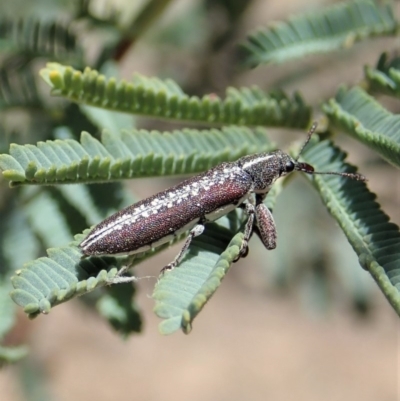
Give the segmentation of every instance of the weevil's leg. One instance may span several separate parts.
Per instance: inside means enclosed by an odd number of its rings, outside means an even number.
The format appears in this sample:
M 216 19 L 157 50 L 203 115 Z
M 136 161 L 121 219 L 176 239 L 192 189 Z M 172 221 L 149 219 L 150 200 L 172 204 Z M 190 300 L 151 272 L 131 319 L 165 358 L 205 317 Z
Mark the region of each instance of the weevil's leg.
M 252 235 L 253 231 L 254 221 L 255 207 L 253 203 L 253 199 L 250 199 L 244 203 L 241 207 L 244 208 L 248 216 L 248 219 L 246 223 L 244 233 L 244 237 L 241 246 L 240 251 L 238 257 L 232 262 L 236 262 L 242 257 L 246 257 L 248 253 L 248 243 Z
M 182 248 L 178 254 L 173 261 L 164 267 L 162 269 L 160 273 L 161 274 L 165 273 L 166 271 L 170 271 L 172 270 L 179 264 L 190 245 L 193 238 L 198 236 L 202 234 L 205 228 L 203 224 L 199 223 L 191 230 Z
M 255 208 L 253 204 L 252 203 L 248 201 L 245 205 L 245 209 L 247 214 L 248 214 L 248 219 L 246 223 L 244 234 L 244 237 L 241 246 L 240 252 L 240 256 L 243 256 L 248 253 L 248 243 L 251 237 L 253 229 L 254 223 Z
M 124 276 L 124 275 L 129 269 L 132 265 L 133 258 L 129 258 L 126 265 L 122 266 L 120 270 L 117 272 L 116 276 L 107 280 L 108 285 L 109 284 L 116 284 L 133 282 L 137 280 L 138 279 L 134 276 Z
M 107 284 L 115 284 L 128 283 L 132 282 L 137 281 L 137 277 L 133 276 L 120 276 L 120 270 L 114 278 L 110 279 L 107 280 Z
M 276 228 L 273 217 L 271 212 L 268 208 L 262 201 L 262 196 L 256 196 L 255 217 L 256 223 L 256 227 L 255 232 L 260 238 L 266 249 L 271 250 L 276 248 L 277 235 Z

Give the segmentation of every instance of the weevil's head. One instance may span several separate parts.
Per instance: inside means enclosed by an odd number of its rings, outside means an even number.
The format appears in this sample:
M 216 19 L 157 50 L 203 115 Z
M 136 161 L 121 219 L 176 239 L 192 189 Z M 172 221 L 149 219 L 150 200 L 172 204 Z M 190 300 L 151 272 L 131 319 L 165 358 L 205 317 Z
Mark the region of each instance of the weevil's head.
M 254 192 L 259 193 L 266 193 L 277 179 L 286 175 L 296 170 L 308 173 L 313 173 L 314 169 L 310 164 L 298 162 L 286 153 L 280 150 L 275 150 L 277 151 L 266 153 L 262 153 L 246 156 L 240 159 L 239 162 L 240 167 L 252 177 L 254 188 Z
M 315 174 L 334 175 L 362 181 L 366 181 L 366 178 L 360 174 L 349 172 L 323 172 L 315 171 L 313 167 L 309 163 L 300 162 L 290 156 L 281 150 L 277 150 L 269 153 L 262 153 L 246 156 L 238 160 L 239 166 L 252 177 L 253 183 L 253 191 L 256 193 L 264 194 L 268 192 L 273 184 L 277 179 L 286 175 L 294 171 L 298 171 L 310 174 Z

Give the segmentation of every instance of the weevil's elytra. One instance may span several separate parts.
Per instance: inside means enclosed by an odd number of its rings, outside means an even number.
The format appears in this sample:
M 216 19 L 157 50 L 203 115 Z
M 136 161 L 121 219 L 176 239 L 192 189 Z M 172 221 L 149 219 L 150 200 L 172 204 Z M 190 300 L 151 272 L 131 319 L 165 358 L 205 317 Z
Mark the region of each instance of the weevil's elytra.
M 205 223 L 216 220 L 237 207 L 244 207 L 249 216 L 244 235 L 244 239 L 241 249 L 241 255 L 246 254 L 248 242 L 255 226 L 260 237 L 267 249 L 273 249 L 276 245 L 276 230 L 271 213 L 262 202 L 275 180 L 294 171 L 300 171 L 310 174 L 332 174 L 360 180 L 366 179 L 358 174 L 334 172 L 315 172 L 313 167 L 306 163 L 297 162 L 300 155 L 316 128 L 315 123 L 309 132 L 307 139 L 296 159 L 280 150 L 268 153 L 261 153 L 242 157 L 235 162 L 223 163 L 203 173 L 186 180 L 175 186 L 134 204 L 114 214 L 93 228 L 86 238 L 79 246 L 85 256 L 98 255 L 122 255 L 138 253 L 158 246 L 169 241 L 175 236 L 190 230 L 189 236 L 182 249 L 174 260 L 163 269 L 172 269 L 180 262 L 192 239 L 203 232 Z
M 184 181 L 176 186 L 161 192 L 124 209 L 103 221 L 93 229 L 85 240 L 80 245 L 85 255 L 97 255 L 112 254 L 112 255 L 137 253 L 169 241 L 173 237 L 191 229 L 199 222 L 213 221 L 232 210 L 249 196 L 252 182 L 250 176 L 232 163 L 224 163 L 209 171 Z

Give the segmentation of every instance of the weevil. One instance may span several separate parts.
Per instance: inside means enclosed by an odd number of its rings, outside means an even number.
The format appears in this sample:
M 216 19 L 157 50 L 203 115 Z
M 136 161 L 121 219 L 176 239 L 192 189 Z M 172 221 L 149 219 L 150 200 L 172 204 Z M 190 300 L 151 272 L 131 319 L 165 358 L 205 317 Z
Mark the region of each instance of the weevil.
M 136 203 L 112 215 L 94 227 L 80 245 L 84 257 L 95 255 L 129 255 L 149 250 L 167 242 L 185 232 L 190 232 L 182 248 L 173 261 L 166 265 L 161 271 L 165 272 L 176 267 L 182 259 L 193 238 L 203 233 L 205 223 L 214 221 L 238 207 L 244 208 L 248 216 L 244 231 L 244 236 L 239 255 L 244 256 L 248 250 L 248 243 L 254 228 L 265 247 L 269 250 L 276 248 L 276 229 L 272 214 L 263 202 L 272 185 L 277 179 L 297 170 L 309 174 L 330 174 L 365 181 L 365 177 L 357 173 L 335 172 L 316 172 L 311 165 L 297 161 L 318 126 L 315 122 L 310 129 L 307 137 L 297 157 L 293 158 L 281 150 L 245 156 L 234 162 L 225 162 L 203 173 L 188 179 L 179 184 Z M 117 282 L 129 281 L 131 277 L 118 277 Z

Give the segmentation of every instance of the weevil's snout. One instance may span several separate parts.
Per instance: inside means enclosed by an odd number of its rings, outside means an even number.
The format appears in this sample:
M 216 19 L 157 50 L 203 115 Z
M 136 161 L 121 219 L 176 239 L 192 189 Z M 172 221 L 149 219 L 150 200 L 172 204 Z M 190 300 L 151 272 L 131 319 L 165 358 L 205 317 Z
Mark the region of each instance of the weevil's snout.
M 304 172 L 310 174 L 314 173 L 314 168 L 310 164 L 301 162 L 297 162 L 296 165 L 295 170 Z

